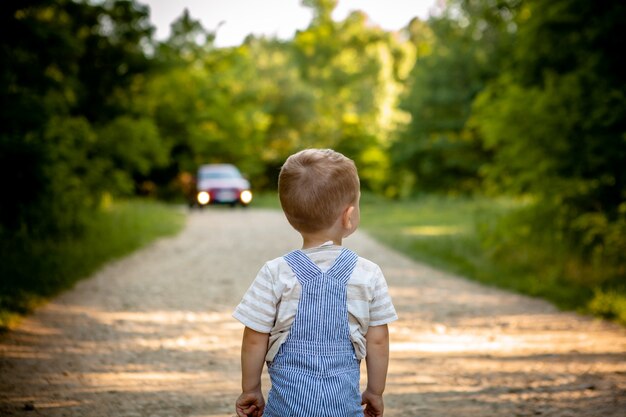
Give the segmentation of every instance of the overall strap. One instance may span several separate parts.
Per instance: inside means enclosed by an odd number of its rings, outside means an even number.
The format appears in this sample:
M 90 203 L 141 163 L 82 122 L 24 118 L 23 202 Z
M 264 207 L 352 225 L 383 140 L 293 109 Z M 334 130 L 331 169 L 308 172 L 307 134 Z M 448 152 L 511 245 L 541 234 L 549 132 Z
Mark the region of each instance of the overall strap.
M 295 250 L 284 256 L 284 258 L 291 268 L 299 281 L 303 284 L 314 279 L 318 276 L 322 274 L 322 272 L 318 266 L 312 261 L 300 250 Z
M 352 251 L 343 247 L 341 252 L 329 270 L 324 272 L 303 252 L 299 250 L 292 251 L 283 257 L 289 265 L 300 282 L 305 283 L 310 281 L 323 274 L 333 277 L 340 282 L 345 284 L 349 279 L 358 260 L 358 256 Z
M 342 283 L 347 283 L 352 274 L 358 260 L 358 255 L 349 249 L 343 248 L 341 253 L 338 257 L 333 265 L 326 273 L 332 276 L 336 279 Z
M 328 270 L 323 271 L 301 250 L 293 251 L 283 257 L 292 269 L 302 287 L 301 296 L 293 323 L 287 339 L 280 349 L 304 352 L 315 355 L 326 355 L 330 353 L 349 353 L 354 354 L 354 348 L 350 339 L 349 319 L 347 303 L 347 283 L 357 262 L 358 256 L 352 251 L 343 248 Z

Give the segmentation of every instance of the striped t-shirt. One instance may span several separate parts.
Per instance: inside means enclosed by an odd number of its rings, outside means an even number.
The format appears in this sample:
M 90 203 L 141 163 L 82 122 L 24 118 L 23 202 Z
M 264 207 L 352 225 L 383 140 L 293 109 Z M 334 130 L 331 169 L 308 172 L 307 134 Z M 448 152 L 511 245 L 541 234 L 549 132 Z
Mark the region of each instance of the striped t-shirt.
M 294 273 L 283 257 L 268 262 L 261 268 L 254 281 L 233 313 L 233 317 L 248 327 L 258 332 L 270 334 L 268 351 L 266 361 L 272 361 L 279 348 L 286 339 L 296 314 L 300 297 L 301 287 Z M 366 357 L 366 343 L 365 336 L 369 327 L 387 324 L 397 319 L 397 315 L 388 292 L 387 284 L 380 268 L 374 263 L 366 259 L 359 257 L 353 272 L 347 284 L 347 301 L 350 335 L 358 359 Z M 341 246 L 324 245 L 302 251 L 324 272 L 330 268 L 341 251 Z

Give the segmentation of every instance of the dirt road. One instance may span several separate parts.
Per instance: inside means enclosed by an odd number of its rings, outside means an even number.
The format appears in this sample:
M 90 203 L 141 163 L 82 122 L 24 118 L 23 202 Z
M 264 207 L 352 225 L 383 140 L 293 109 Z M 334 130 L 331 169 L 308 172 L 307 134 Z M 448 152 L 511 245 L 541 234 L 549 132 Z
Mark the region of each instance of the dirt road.
M 232 417 L 233 403 L 239 391 L 239 348 L 242 326 L 229 315 L 263 263 L 298 246 L 299 240 L 279 212 L 260 210 L 211 210 L 191 214 L 186 229 L 178 237 L 162 240 L 122 260 L 114 262 L 29 317 L 15 331 L 0 337 L 0 416 Z M 558 312 L 548 303 L 480 286 L 421 265 L 377 244 L 365 234 L 358 233 L 343 243 L 382 266 L 401 320 L 391 325 L 391 363 L 386 397 L 387 417 L 438 417 L 457 416 L 502 417 L 524 416 L 577 417 L 626 417 L 626 330 L 613 325 L 569 313 Z

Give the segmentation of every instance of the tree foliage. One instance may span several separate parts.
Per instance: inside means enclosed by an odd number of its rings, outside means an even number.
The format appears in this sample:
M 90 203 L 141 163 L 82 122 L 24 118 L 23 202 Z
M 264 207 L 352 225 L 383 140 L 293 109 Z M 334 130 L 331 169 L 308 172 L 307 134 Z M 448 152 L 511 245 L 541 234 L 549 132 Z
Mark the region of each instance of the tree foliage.
M 123 172 L 123 176 L 133 175 L 125 171 L 128 166 L 116 166 L 114 161 L 128 159 L 124 148 L 125 134 L 108 137 L 105 145 L 99 132 L 105 132 L 108 123 L 126 114 L 129 88 L 139 76 L 147 72 L 151 65 L 144 48 L 151 41 L 152 28 L 149 22 L 147 8 L 128 1 L 110 1 L 95 5 L 67 0 L 55 1 L 40 0 L 36 1 L 3 1 L 1 15 L 3 30 L 0 98 L 3 110 L 0 121 L 0 183 L 5 191 L 0 215 L 1 233 L 47 234 L 80 229 L 82 218 L 98 203 L 103 192 L 111 191 L 108 177 Z M 153 136 L 152 146 L 161 146 Z M 107 148 L 107 155 L 98 153 Z M 133 188 L 125 184 L 124 189 Z
M 546 1 L 534 0 L 525 2 L 516 20 L 519 30 L 511 65 L 480 94 L 475 103 L 474 125 L 480 130 L 486 147 L 494 152 L 494 157 L 483 171 L 488 182 L 501 192 L 532 193 L 542 205 L 551 207 L 564 236 L 583 247 L 587 254 L 606 260 L 605 255 L 626 267 L 626 238 L 616 239 L 617 234 L 625 232 L 626 208 L 626 172 L 623 168 L 626 158 L 626 65 L 621 52 L 626 34 L 622 22 L 626 15 L 626 6 L 618 2 L 590 2 L 574 0 Z
M 390 34 L 369 25 L 364 14 L 354 13 L 342 22 L 336 22 L 329 18 L 336 2 L 309 2 L 316 15 L 308 28 L 297 33 L 292 43 L 272 39 L 249 37 L 241 46 L 217 49 L 213 47 L 211 37 L 204 43 L 197 43 L 197 33 L 206 33 L 186 14 L 173 25 L 172 37 L 157 48 L 157 60 L 171 63 L 147 79 L 144 93 L 136 97 L 134 109 L 154 120 L 164 141 L 171 147 L 168 174 L 160 177 L 156 172 L 152 179 L 157 182 L 172 180 L 171 173 L 184 172 L 193 173 L 201 163 L 224 161 L 235 163 L 252 178 L 255 187 L 273 187 L 280 167 L 287 156 L 303 147 L 332 147 L 349 154 L 361 166 L 364 186 L 381 192 L 389 183 L 387 150 L 394 129 L 400 121 L 397 101 L 408 66 L 409 49 Z M 180 56 L 171 52 L 185 50 L 194 52 Z
M 340 22 L 331 18 L 337 0 L 302 0 L 314 12 L 311 24 L 287 41 L 250 35 L 240 46 L 216 48 L 215 35 L 186 11 L 173 23 L 169 40 L 155 42 L 147 8 L 134 0 L 80 1 L 68 0 L 6 0 L 0 6 L 4 35 L 0 48 L 0 184 L 3 188 L 0 222 L 0 236 L 49 236 L 80 231 L 82 221 L 108 196 L 126 196 L 140 193 L 173 198 L 201 163 L 234 162 L 249 176 L 255 189 L 274 188 L 280 166 L 288 155 L 304 147 L 333 147 L 356 160 L 364 189 L 395 197 L 422 191 L 522 195 L 535 202 L 534 224 L 580 251 L 582 257 L 619 265 L 624 275 L 626 246 L 626 146 L 625 61 L 623 55 L 625 6 L 616 1 L 552 0 L 449 0 L 440 12 L 426 21 L 413 19 L 402 32 L 392 33 L 375 26 L 363 12 L 354 12 Z
M 468 192 L 476 189 L 481 183 L 481 167 L 490 160 L 492 152 L 484 146 L 480 136 L 467 123 L 471 113 L 472 102 L 490 80 L 494 78 L 504 65 L 505 55 L 515 41 L 510 25 L 518 5 L 516 1 L 491 2 L 474 0 L 453 3 L 442 15 L 430 19 L 427 25 L 415 19 L 407 29 L 417 49 L 423 51 L 418 57 L 409 80 L 409 88 L 401 106 L 411 114 L 411 122 L 400 134 L 399 140 L 395 144 L 392 155 L 396 163 L 413 173 L 419 188 L 423 190 L 445 190 L 449 192 Z
M 395 129 L 403 123 L 403 112 L 396 107 L 407 71 L 406 61 L 411 54 L 410 45 L 398 41 L 394 36 L 368 24 L 368 17 L 361 12 L 354 12 L 341 22 L 334 22 L 329 16 L 336 2 L 314 2 L 316 9 L 314 21 L 308 29 L 297 34 L 294 40 L 295 59 L 302 79 L 317 98 L 315 105 L 317 123 L 309 130 L 304 142 L 305 146 L 323 146 L 332 147 L 351 156 L 361 168 L 361 174 L 365 187 L 381 193 L 390 186 L 388 149 Z

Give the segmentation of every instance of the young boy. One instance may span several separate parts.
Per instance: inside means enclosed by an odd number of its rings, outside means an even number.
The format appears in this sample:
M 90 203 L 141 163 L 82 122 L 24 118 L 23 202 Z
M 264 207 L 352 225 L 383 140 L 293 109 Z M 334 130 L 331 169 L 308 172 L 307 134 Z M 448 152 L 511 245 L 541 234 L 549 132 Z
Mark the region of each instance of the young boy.
M 302 248 L 265 264 L 233 314 L 245 326 L 241 353 L 242 375 L 242 393 L 236 401 L 237 416 L 300 417 L 332 416 L 336 417 L 383 416 L 383 392 L 385 387 L 389 354 L 388 323 L 398 319 L 382 273 L 377 265 L 342 247 L 342 239 L 353 233 L 359 224 L 359 179 L 354 162 L 341 154 L 331 150 L 308 149 L 290 156 L 282 167 L 279 178 L 279 195 L 282 208 L 289 222 L 303 236 Z M 272 385 L 266 406 L 261 389 L 261 373 L 266 360 Z M 361 358 L 367 359 L 367 388 L 361 395 L 359 386 Z

